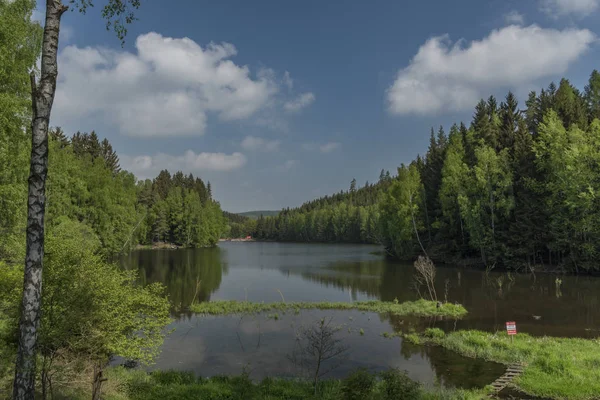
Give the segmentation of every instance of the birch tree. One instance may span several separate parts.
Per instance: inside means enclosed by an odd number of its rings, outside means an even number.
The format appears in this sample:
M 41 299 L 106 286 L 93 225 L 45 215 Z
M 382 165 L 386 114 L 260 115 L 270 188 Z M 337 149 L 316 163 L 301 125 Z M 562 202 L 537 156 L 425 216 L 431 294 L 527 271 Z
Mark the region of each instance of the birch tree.
M 48 129 L 56 88 L 58 72 L 58 64 L 57 60 L 61 19 L 70 5 L 84 14 L 92 4 L 90 0 L 70 0 L 66 6 L 61 0 L 46 0 L 44 28 L 42 41 L 41 72 L 39 79 L 33 70 L 30 75 L 31 99 L 32 106 L 30 171 L 28 181 L 28 188 L 25 265 L 23 291 L 19 329 L 19 342 L 13 387 L 13 399 L 18 400 L 35 399 L 36 349 L 40 319 L 42 287 L 42 276 L 44 249 L 44 223 L 46 200 L 45 196 L 48 165 Z M 123 42 L 127 32 L 126 25 L 134 20 L 133 10 L 139 8 L 140 0 L 107 0 L 101 13 L 106 22 L 107 29 L 113 29 L 119 39 Z

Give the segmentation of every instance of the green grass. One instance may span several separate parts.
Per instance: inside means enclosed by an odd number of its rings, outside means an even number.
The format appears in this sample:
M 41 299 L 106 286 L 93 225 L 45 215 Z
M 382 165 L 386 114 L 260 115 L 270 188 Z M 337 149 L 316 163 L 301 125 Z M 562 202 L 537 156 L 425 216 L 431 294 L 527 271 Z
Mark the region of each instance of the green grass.
M 166 371 L 158 371 L 147 373 L 137 370 L 127 370 L 121 367 L 106 369 L 107 382 L 104 387 L 102 398 L 106 400 L 188 400 L 196 399 L 209 400 L 348 400 L 348 394 L 357 389 L 360 383 L 350 377 L 343 380 L 334 379 L 320 381 L 316 395 L 311 383 L 304 380 L 293 380 L 266 378 L 260 382 L 253 382 L 246 376 L 218 376 L 210 378 L 197 378 L 192 372 Z M 393 370 L 383 375 L 385 379 L 376 381 L 374 385 L 367 387 L 361 400 L 398 400 L 397 396 L 390 395 L 390 393 L 402 393 L 404 388 L 414 388 L 411 397 L 400 397 L 407 400 L 431 400 L 435 399 L 458 400 L 484 399 L 486 392 L 482 390 L 425 389 L 411 381 L 403 374 Z M 89 389 L 79 389 L 57 394 L 56 399 L 87 400 L 90 396 Z M 395 382 L 394 391 L 390 390 L 390 381 Z M 399 377 L 391 380 L 385 376 Z
M 422 335 L 404 335 L 406 339 L 418 344 L 433 343 L 466 356 L 507 364 L 521 364 L 525 367 L 523 374 L 513 382 L 520 390 L 531 395 L 556 399 L 598 399 L 600 395 L 600 341 L 574 338 L 534 337 L 520 333 L 512 339 L 503 331 L 495 334 L 478 331 L 457 331 L 446 334 L 438 329 L 429 329 Z
M 374 301 L 350 302 L 284 302 L 260 303 L 230 300 L 222 301 L 212 301 L 195 304 L 190 307 L 191 311 L 202 314 L 216 315 L 249 314 L 278 311 L 284 312 L 293 310 L 297 313 L 303 309 L 338 310 L 355 310 L 368 312 L 387 313 L 402 316 L 420 316 L 424 317 L 435 316 L 458 318 L 465 316 L 467 312 L 464 306 L 447 303 L 441 305 L 438 309 L 437 302 L 422 300 L 402 303 Z

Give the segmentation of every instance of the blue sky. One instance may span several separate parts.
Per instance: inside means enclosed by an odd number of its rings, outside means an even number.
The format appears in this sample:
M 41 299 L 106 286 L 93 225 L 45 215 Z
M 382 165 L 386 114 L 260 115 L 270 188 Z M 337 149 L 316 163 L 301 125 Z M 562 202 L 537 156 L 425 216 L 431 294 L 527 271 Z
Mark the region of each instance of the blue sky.
M 306 200 L 346 189 L 354 177 L 360 185 L 377 179 L 382 168 L 392 170 L 426 151 L 430 128 L 470 120 L 477 99 L 493 94 L 502 98 L 510 88 L 522 102 L 528 91 L 565 76 L 581 89 L 599 58 L 597 39 L 600 16 L 600 0 L 405 1 L 222 1 L 214 2 L 145 0 L 122 48 L 113 33 L 107 32 L 96 8 L 84 16 L 71 11 L 64 15 L 59 58 L 59 82 L 51 125 L 62 126 L 67 133 L 95 130 L 101 137 L 107 137 L 120 156 L 122 166 L 143 178 L 152 178 L 163 168 L 193 173 L 211 182 L 214 195 L 225 210 L 236 212 L 297 206 Z

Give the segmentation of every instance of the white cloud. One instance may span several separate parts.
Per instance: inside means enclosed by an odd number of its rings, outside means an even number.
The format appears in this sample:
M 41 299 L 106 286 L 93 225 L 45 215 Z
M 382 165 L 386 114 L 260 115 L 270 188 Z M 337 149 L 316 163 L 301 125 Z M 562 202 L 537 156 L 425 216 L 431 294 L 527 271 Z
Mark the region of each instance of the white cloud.
M 341 144 L 338 142 L 330 142 L 320 146 L 319 149 L 322 153 L 329 153 L 339 148 Z
M 540 0 L 540 9 L 551 17 L 557 17 L 571 14 L 579 17 L 583 17 L 596 11 L 600 5 L 600 0 Z
M 302 144 L 302 148 L 307 151 L 313 151 L 313 152 L 317 151 L 323 153 L 329 153 L 335 150 L 341 146 L 342 145 L 338 142 L 329 142 L 321 144 L 313 142 L 308 142 L 310 143 L 306 143 Z
M 287 160 L 285 163 L 277 167 L 278 170 L 283 171 L 288 171 L 292 168 L 297 164 L 297 161 L 295 160 Z
M 567 29 L 563 30 L 545 29 L 535 25 L 524 27 L 512 25 L 491 32 L 487 37 L 464 46 L 464 40 L 452 44 L 447 35 L 432 38 L 422 45 L 407 67 L 399 71 L 395 81 L 387 92 L 388 110 L 394 114 L 424 114 L 441 111 L 470 109 L 482 96 L 486 96 L 494 88 L 508 88 L 530 83 L 539 78 L 565 73 L 570 65 L 584 53 L 595 39 L 595 35 L 587 29 Z
M 63 45 L 66 43 L 70 42 L 74 35 L 74 29 L 70 26 L 63 23 L 61 24 L 60 33 L 60 41 Z
M 280 140 L 267 140 L 259 137 L 251 136 L 246 136 L 241 143 L 241 145 L 244 149 L 252 151 L 261 151 L 270 152 L 279 150 Z
M 44 26 L 45 20 L 45 9 L 39 10 L 37 9 L 38 8 L 34 9 L 32 13 L 31 20 L 39 22 L 42 26 Z
M 230 171 L 242 167 L 246 162 L 246 158 L 242 153 L 236 152 L 231 154 L 202 152 L 197 154 L 191 150 L 187 150 L 183 155 L 172 155 L 163 153 L 159 153 L 155 155 L 146 155 L 134 156 L 124 155 L 120 156 L 120 163 L 123 168 L 133 173 L 140 179 L 155 177 L 160 170 L 167 169 L 174 172 L 180 170 L 185 173 L 203 171 Z
M 138 36 L 136 43 L 137 52 L 115 51 L 101 48 L 68 46 L 59 55 L 60 72 L 52 123 L 58 126 L 74 120 L 84 120 L 91 116 L 97 116 L 115 126 L 126 135 L 141 136 L 202 135 L 206 129 L 208 113 L 214 113 L 222 120 L 242 120 L 250 118 L 269 105 L 278 89 L 273 71 L 268 69 L 259 70 L 253 78 L 248 67 L 236 65 L 229 59 L 237 54 L 236 48 L 229 43 L 213 44 L 202 47 L 189 38 L 177 39 L 164 37 L 156 32 Z
M 289 91 L 290 90 L 294 87 L 293 86 L 294 82 L 290 75 L 291 74 L 287 71 L 285 71 L 283 79 L 284 84 L 285 84 Z
M 524 15 L 515 10 L 512 10 L 512 11 L 504 15 L 504 19 L 507 24 L 511 24 L 522 25 L 524 24 Z
M 285 103 L 283 108 L 287 111 L 292 112 L 297 112 L 313 103 L 315 100 L 315 96 L 312 92 L 308 92 L 300 95 L 296 98 Z

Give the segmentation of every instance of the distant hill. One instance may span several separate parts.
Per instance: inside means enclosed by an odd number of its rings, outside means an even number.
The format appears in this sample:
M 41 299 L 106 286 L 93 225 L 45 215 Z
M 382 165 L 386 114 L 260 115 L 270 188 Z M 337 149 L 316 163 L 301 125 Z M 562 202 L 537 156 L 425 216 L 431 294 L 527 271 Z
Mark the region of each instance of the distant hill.
M 267 210 L 263 210 L 259 211 L 252 211 L 240 213 L 237 214 L 253 219 L 258 219 L 262 214 L 264 217 L 271 216 L 277 216 L 280 212 L 281 211 Z

